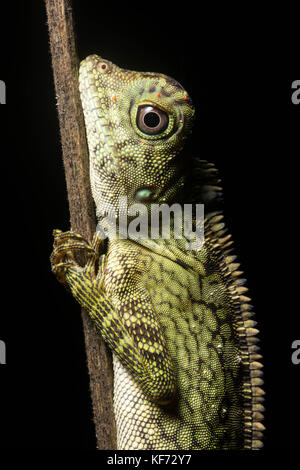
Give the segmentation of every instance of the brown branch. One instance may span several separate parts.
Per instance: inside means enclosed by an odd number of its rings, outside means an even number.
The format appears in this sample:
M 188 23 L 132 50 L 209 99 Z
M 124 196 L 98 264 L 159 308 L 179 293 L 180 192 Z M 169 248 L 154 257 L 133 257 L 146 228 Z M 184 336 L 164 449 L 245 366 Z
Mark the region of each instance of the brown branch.
M 79 64 L 76 47 L 72 13 L 71 0 L 45 0 L 48 21 L 49 35 L 60 129 L 63 157 L 69 204 L 71 224 L 72 229 L 91 240 L 96 226 L 95 211 L 90 189 L 88 152 L 83 115 L 78 86 L 78 68 Z M 112 387 L 112 370 L 111 355 L 104 343 L 97 333 L 86 312 L 82 311 L 82 316 L 84 331 L 91 392 L 98 449 L 116 449 L 116 436 L 113 412 Z

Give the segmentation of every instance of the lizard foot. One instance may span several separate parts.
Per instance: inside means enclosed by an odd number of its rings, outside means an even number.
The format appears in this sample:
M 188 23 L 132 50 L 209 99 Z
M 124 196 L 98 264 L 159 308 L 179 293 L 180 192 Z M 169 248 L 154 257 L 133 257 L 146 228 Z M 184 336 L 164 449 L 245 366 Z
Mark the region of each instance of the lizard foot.
M 66 277 L 67 270 L 71 268 L 77 272 L 85 271 L 85 273 L 95 277 L 96 273 L 96 267 L 99 257 L 99 250 L 103 241 L 95 234 L 92 244 L 91 244 L 81 235 L 72 231 L 63 232 L 59 230 L 54 230 L 53 234 L 54 236 L 54 248 L 50 258 L 52 271 L 60 282 L 66 285 L 68 284 Z M 87 257 L 88 260 L 84 267 L 81 266 L 76 258 L 76 253 L 78 256 L 78 252 L 84 253 Z

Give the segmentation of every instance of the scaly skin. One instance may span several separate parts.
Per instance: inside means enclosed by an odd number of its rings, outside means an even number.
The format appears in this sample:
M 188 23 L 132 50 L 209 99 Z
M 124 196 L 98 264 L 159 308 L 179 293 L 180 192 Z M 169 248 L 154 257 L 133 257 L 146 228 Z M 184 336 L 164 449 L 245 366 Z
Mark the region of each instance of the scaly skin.
M 221 192 L 217 173 L 213 165 L 189 156 L 183 149 L 184 141 L 191 130 L 194 109 L 188 94 L 175 80 L 160 74 L 134 72 L 123 69 L 93 54 L 81 63 L 79 80 L 89 148 L 91 185 L 99 221 L 104 223 L 102 213 L 109 205 L 117 209 L 119 196 L 127 195 L 128 205 L 142 201 L 149 212 L 152 203 L 205 203 L 205 241 L 200 251 L 186 250 L 186 240 L 173 238 L 152 240 L 110 239 L 106 252 L 97 235 L 91 245 L 78 234 L 55 231 L 54 251 L 51 258 L 53 270 L 95 321 L 100 333 L 113 351 L 114 361 L 114 401 L 119 449 L 257 449 L 261 447 L 263 400 L 260 356 L 258 352 L 255 324 L 245 287 L 230 247 L 230 235 L 225 235 L 222 212 L 218 208 Z M 83 249 L 90 257 L 83 269 L 75 262 L 74 253 Z M 155 112 L 160 114 L 160 123 L 157 128 L 142 115 Z

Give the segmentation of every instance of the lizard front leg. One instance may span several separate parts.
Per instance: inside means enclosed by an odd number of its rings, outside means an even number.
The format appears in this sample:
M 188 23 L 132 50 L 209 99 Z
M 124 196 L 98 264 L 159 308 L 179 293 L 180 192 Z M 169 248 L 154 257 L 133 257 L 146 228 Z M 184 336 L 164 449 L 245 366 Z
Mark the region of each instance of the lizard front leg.
M 69 232 L 63 233 L 59 231 L 54 231 L 54 249 L 51 257 L 52 269 L 62 283 L 67 284 L 75 298 L 89 314 L 102 336 L 113 352 L 134 377 L 150 400 L 160 404 L 167 404 L 173 400 L 175 393 L 175 379 L 170 358 L 166 348 L 164 337 L 147 293 L 138 282 L 138 278 L 128 264 L 121 263 L 116 267 L 114 279 L 118 281 L 116 290 L 108 295 L 105 288 L 105 278 L 111 271 L 107 267 L 107 261 L 104 255 L 100 256 L 99 270 L 97 267 L 102 240 L 95 236 L 91 245 L 79 235 Z M 84 268 L 77 263 L 72 252 L 86 249 L 89 259 Z

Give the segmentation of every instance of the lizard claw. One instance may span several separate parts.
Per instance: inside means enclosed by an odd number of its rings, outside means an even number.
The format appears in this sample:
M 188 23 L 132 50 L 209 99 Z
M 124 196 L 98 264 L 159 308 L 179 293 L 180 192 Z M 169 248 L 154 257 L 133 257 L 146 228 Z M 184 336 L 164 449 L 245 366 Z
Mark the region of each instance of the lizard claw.
M 72 231 L 63 232 L 60 230 L 53 230 L 54 240 L 54 248 L 50 258 L 52 271 L 60 282 L 67 285 L 66 276 L 65 276 L 67 269 L 74 268 L 78 271 L 82 271 L 84 269 L 88 272 L 92 273 L 95 269 L 95 264 L 98 259 L 99 255 L 98 253 L 101 243 L 93 241 L 93 246 L 82 236 Z M 88 256 L 88 260 L 85 264 L 86 268 L 83 268 L 76 258 L 76 253 L 78 258 L 78 251 Z

